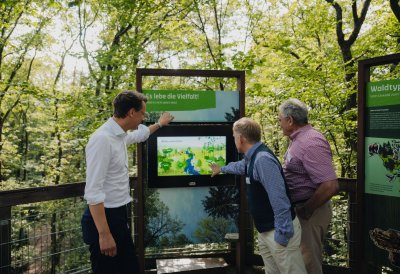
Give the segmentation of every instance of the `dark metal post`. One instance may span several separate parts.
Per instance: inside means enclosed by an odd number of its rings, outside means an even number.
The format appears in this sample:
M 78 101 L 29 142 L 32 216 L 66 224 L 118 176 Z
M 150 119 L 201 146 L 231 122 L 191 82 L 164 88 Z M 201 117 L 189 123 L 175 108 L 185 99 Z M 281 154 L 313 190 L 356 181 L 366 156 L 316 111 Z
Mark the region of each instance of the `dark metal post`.
M 0 274 L 7 274 L 11 273 L 11 268 L 10 270 L 11 264 L 11 206 L 7 206 L 5 207 L 0 207 Z

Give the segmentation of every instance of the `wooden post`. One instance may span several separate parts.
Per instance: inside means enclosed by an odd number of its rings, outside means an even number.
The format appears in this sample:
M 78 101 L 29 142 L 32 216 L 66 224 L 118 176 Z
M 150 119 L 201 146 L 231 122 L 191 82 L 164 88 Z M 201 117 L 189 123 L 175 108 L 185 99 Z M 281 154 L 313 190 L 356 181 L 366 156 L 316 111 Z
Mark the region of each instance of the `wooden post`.
M 12 272 L 10 268 L 11 264 L 11 206 L 7 206 L 5 207 L 0 207 L 0 244 L 1 242 L 0 249 L 0 274 L 8 274 Z

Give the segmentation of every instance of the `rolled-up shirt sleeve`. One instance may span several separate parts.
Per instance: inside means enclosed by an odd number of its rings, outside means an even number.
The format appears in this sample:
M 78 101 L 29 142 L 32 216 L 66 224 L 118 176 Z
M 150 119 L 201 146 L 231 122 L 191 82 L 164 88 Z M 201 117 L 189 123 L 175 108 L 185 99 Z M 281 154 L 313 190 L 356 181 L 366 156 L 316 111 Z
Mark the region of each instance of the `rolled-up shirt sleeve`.
M 138 129 L 128 133 L 126 139 L 126 143 L 127 145 L 135 143 L 140 143 L 145 141 L 149 138 L 150 134 L 150 129 L 146 126 L 142 124 L 141 123 L 138 127 Z
M 96 135 L 92 136 L 86 148 L 86 162 L 87 166 L 86 173 L 86 178 L 85 193 L 84 197 L 87 201 L 87 204 L 93 205 L 103 203 L 105 199 L 105 193 L 103 188 L 111 158 L 111 145 L 106 135 Z

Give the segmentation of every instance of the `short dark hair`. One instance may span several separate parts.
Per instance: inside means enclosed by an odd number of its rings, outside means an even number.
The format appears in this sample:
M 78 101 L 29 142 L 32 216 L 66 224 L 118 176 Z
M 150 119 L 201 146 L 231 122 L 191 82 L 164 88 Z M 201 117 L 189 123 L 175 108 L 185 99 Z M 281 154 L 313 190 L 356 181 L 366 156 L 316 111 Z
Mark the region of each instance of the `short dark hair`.
M 259 124 L 250 118 L 246 117 L 242 117 L 242 118 L 236 121 L 233 126 L 233 131 L 236 132 L 244 137 L 250 143 L 255 143 L 260 141 L 261 139 L 261 128 Z
M 142 108 L 142 102 L 147 102 L 147 97 L 141 93 L 140 93 L 133 91 L 126 90 L 118 94 L 115 98 L 113 102 L 114 111 L 113 115 L 118 118 L 125 118 L 127 115 L 129 110 L 133 108 L 136 111 L 140 111 Z

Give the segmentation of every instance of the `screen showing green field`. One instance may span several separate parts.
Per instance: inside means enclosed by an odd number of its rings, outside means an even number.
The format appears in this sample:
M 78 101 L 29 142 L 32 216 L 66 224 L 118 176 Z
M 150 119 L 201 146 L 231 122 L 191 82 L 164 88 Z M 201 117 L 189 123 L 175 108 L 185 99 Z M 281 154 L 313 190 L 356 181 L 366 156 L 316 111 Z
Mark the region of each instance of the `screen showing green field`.
M 226 136 L 187 136 L 185 137 L 157 137 L 157 164 L 158 176 L 172 176 L 209 175 L 213 172 L 209 166 L 212 162 L 221 165 L 226 165 Z

